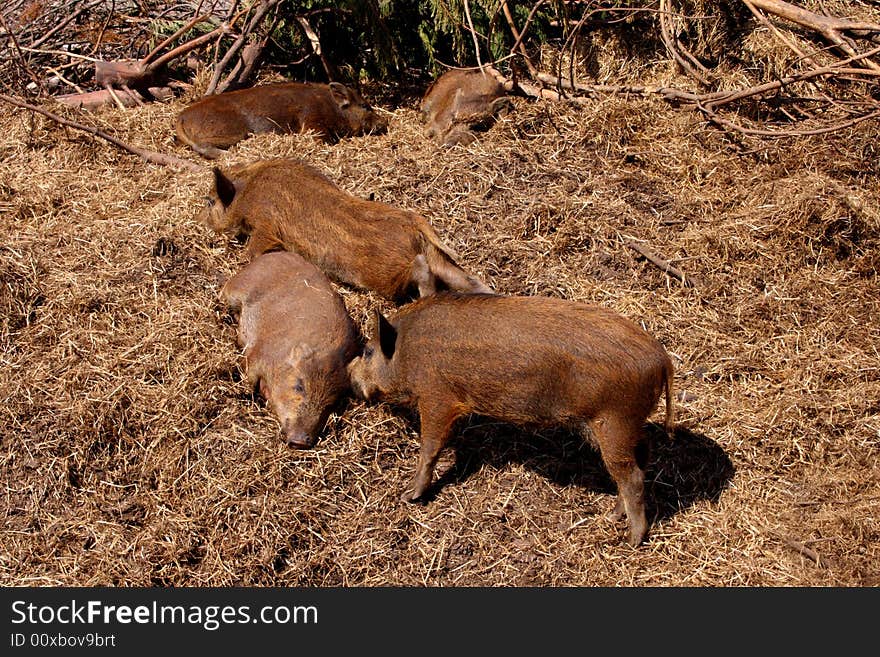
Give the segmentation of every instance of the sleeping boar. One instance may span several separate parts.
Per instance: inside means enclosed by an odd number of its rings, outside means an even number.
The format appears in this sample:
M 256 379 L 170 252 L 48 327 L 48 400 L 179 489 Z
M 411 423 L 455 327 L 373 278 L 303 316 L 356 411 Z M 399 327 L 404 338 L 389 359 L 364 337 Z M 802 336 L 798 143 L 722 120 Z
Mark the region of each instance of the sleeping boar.
M 619 488 L 613 518 L 628 517 L 628 542 L 636 547 L 647 532 L 643 490 L 644 470 L 649 448 L 642 427 L 665 388 L 666 430 L 671 432 L 673 417 L 672 390 L 673 366 L 662 345 L 635 324 L 604 308 L 554 298 L 443 294 L 412 302 L 399 310 L 390 322 L 377 313 L 375 331 L 362 353 L 349 364 L 352 389 L 357 396 L 367 399 L 377 397 L 417 407 L 421 422 L 421 448 L 415 477 L 402 499 L 416 501 L 428 488 L 439 452 L 448 441 L 455 420 L 472 412 L 519 425 L 560 426 L 576 430 L 598 447 L 606 467 Z
M 357 92 L 339 83 L 322 84 L 289 82 L 265 85 L 204 97 L 183 110 L 176 120 L 176 132 L 179 139 L 204 157 L 211 159 L 219 157 L 223 151 L 252 134 L 265 132 L 294 133 L 313 131 L 324 141 L 333 142 L 342 137 L 385 131 L 388 122 L 370 107 Z
M 322 272 L 295 253 L 281 252 L 261 255 L 223 285 L 221 295 L 233 312 L 239 316 L 238 343 L 243 348 L 245 367 L 250 384 L 258 388 L 281 423 L 282 436 L 292 447 L 305 448 L 313 446 L 335 402 L 349 387 L 346 366 L 357 351 L 357 333 L 341 299 Z
M 427 124 L 426 135 L 447 146 L 471 143 L 476 137 L 473 131 L 483 131 L 489 129 L 498 117 L 507 114 L 512 108 L 511 101 L 502 85 L 488 72 L 477 70 L 450 70 L 433 82 L 422 99 L 420 108 L 423 120 Z
M 200 219 L 216 231 L 250 236 L 246 250 L 250 258 L 272 250 L 295 251 L 317 266 L 332 279 L 364 289 L 372 290 L 392 300 L 403 299 L 415 291 L 421 296 L 434 293 L 439 286 L 467 292 L 489 292 L 489 287 L 457 266 L 454 252 L 441 241 L 425 218 L 416 213 L 395 208 L 386 204 L 357 198 L 343 191 L 315 168 L 294 160 L 275 159 L 235 167 L 226 172 L 214 168 L 214 191 Z

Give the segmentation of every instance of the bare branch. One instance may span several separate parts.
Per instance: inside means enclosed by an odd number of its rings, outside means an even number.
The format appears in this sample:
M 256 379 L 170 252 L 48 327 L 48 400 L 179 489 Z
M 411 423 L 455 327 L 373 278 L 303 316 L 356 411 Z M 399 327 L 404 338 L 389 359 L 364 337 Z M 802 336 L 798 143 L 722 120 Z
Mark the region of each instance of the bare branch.
M 40 114 L 59 124 L 85 132 L 105 140 L 130 153 L 137 155 L 150 163 L 193 171 L 204 171 L 204 167 L 187 160 L 173 156 L 130 145 L 115 137 L 97 128 L 72 121 L 39 107 L 7 95 L 0 93 L 0 100 L 14 106 Z
M 636 251 L 647 260 L 671 276 L 679 280 L 685 286 L 694 287 L 693 281 L 687 277 L 681 270 L 675 267 L 645 246 L 629 238 L 625 243 L 628 247 Z
M 668 52 L 673 58 L 676 63 L 691 77 L 704 86 L 709 86 L 708 80 L 695 70 L 694 65 L 690 62 L 696 62 L 704 72 L 705 68 L 688 52 L 679 45 L 672 34 L 670 25 L 669 8 L 669 0 L 660 0 L 660 8 L 659 19 L 661 30 L 661 37 Z M 682 52 L 688 53 L 688 60 L 683 56 Z
M 309 41 L 314 55 L 318 57 L 322 65 L 329 80 L 333 81 L 337 79 L 338 75 L 334 66 L 328 61 L 323 52 L 318 34 L 316 32 L 308 21 L 304 16 L 297 16 L 296 19 L 300 25 Z
M 515 41 L 514 47 L 510 50 L 512 54 L 518 46 L 529 73 L 533 78 L 537 77 L 538 71 L 528 54 L 527 50 L 523 41 L 523 33 L 519 32 L 516 26 L 512 15 L 508 6 L 507 0 L 501 0 L 501 8 Z

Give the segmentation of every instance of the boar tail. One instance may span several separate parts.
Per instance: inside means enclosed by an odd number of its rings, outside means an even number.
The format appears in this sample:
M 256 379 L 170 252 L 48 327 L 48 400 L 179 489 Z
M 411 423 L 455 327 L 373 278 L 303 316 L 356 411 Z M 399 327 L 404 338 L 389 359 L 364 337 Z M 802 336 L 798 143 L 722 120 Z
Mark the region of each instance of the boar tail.
M 665 369 L 665 394 L 666 410 L 664 426 L 666 433 L 670 439 L 674 438 L 674 431 L 675 427 L 674 420 L 673 381 L 674 375 L 674 370 L 671 361 L 667 358 Z

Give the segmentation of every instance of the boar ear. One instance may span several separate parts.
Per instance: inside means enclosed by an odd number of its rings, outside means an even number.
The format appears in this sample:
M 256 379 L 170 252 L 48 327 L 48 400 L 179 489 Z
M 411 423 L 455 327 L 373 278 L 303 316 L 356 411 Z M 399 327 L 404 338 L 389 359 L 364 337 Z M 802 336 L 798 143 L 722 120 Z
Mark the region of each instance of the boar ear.
M 382 351 L 385 357 L 390 360 L 393 356 L 396 348 L 397 332 L 393 325 L 378 311 L 376 311 L 376 334 L 378 337 Z
M 236 192 L 234 184 L 218 167 L 214 167 L 213 170 L 215 185 L 215 191 L 220 201 L 224 207 L 228 207 L 234 199 Z
M 349 89 L 342 84 L 337 82 L 330 82 L 328 86 L 335 101 L 342 109 L 346 108 L 351 102 Z

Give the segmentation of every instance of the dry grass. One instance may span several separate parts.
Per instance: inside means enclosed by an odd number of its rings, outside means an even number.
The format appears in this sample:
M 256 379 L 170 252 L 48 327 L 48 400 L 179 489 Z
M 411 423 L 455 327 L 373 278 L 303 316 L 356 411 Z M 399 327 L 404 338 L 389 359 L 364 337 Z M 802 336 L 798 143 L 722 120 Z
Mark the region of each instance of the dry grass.
M 517 111 L 470 147 L 444 150 L 424 139 L 412 105 L 395 110 L 388 134 L 323 146 L 304 136 L 258 136 L 232 149 L 224 163 L 274 156 L 297 156 L 315 164 L 348 191 L 424 212 L 472 270 L 504 293 L 552 295 L 607 305 L 640 322 L 675 356 L 680 429 L 674 442 L 659 440 L 648 476 L 655 520 L 648 542 L 635 551 L 621 541 L 622 528 L 605 519 L 614 489 L 597 455 L 566 432 L 533 433 L 477 418 L 463 425 L 457 445 L 441 459 L 442 484 L 427 506 L 404 505 L 397 498 L 416 466 L 417 422 L 395 408 L 352 401 L 333 417 L 315 450 L 293 452 L 277 439 L 277 423 L 241 380 L 233 328 L 216 296 L 224 280 L 242 265 L 242 250 L 193 222 L 211 177 L 158 168 L 20 111 L 5 115 L 0 142 L 0 346 L 0 469 L 3 485 L 0 585 L 480 585 L 871 586 L 880 584 L 880 322 L 877 122 L 867 122 L 844 134 L 760 147 L 748 153 L 687 112 L 656 102 L 608 98 L 585 108 L 517 100 Z M 121 113 L 111 109 L 94 118 L 130 142 L 198 159 L 173 143 L 170 128 L 181 101 Z M 625 246 L 625 239 L 638 239 L 698 281 L 685 289 Z M 354 319 L 363 325 L 378 298 L 341 288 Z

